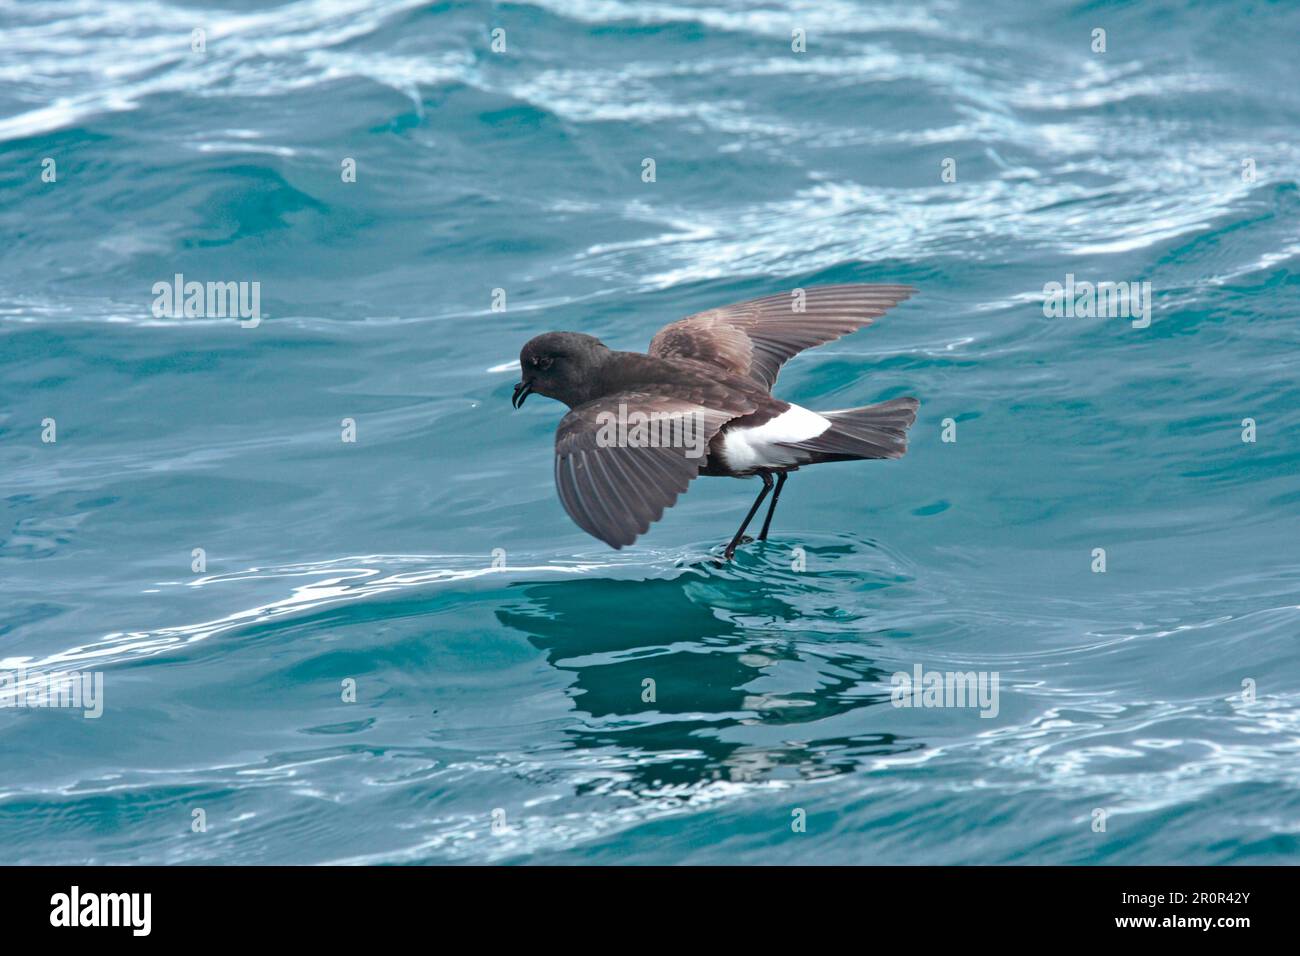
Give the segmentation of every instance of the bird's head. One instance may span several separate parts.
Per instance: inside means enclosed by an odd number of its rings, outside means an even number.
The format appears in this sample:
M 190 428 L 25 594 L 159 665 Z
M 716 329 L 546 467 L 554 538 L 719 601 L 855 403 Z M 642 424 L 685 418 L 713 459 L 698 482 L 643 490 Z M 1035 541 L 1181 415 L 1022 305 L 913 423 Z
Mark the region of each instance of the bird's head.
M 528 395 L 535 392 L 574 407 L 596 396 L 597 374 L 611 350 L 593 336 L 574 332 L 550 332 L 535 337 L 525 344 L 520 354 L 521 380 L 515 387 L 512 402 L 515 408 L 521 407 Z

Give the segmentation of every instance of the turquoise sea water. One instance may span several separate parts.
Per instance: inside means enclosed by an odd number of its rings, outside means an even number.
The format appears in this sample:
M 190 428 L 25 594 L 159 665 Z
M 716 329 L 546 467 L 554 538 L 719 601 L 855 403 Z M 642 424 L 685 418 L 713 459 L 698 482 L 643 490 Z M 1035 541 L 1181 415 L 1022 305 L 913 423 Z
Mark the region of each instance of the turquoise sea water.
M 64 709 L 0 708 L 0 863 L 634 862 L 639 863 L 1294 863 L 1300 850 L 1300 405 L 1296 373 L 1300 239 L 1300 9 L 1287 3 L 648 3 L 614 0 L 442 4 L 311 0 L 276 5 L 90 1 L 0 4 L 0 674 L 102 673 L 104 716 Z M 748 545 L 726 569 L 708 560 L 740 523 L 757 483 L 703 478 L 635 547 L 614 553 L 569 522 L 551 485 L 551 438 L 563 409 L 538 397 L 512 412 L 513 358 L 532 334 L 567 327 L 641 350 L 660 325 L 699 309 L 815 283 L 911 282 L 920 293 L 869 329 L 789 362 L 776 393 L 812 408 L 841 408 L 911 394 L 923 402 L 906 459 L 815 467 L 790 479 L 767 546 Z M 1067 278 L 1150 282 L 1155 305 L 1145 330 L 1122 318 L 1045 318 L 1042 288 Z M 180 273 L 189 281 L 259 282 L 262 322 L 153 316 L 154 287 Z M 891 706 L 891 675 L 916 668 L 999 675 L 999 712 Z

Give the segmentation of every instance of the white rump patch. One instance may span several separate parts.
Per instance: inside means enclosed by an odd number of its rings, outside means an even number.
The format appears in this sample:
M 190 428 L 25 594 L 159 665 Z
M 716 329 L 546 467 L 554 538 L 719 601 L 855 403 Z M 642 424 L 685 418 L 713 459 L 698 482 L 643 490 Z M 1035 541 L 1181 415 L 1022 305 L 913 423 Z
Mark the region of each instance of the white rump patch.
M 817 413 L 792 403 L 789 409 L 761 425 L 747 428 L 732 428 L 723 434 L 722 454 L 728 466 L 734 471 L 742 473 L 767 468 L 779 468 L 798 464 L 807 459 L 794 449 L 780 447 L 780 443 L 797 443 L 817 437 L 831 427 L 831 421 Z

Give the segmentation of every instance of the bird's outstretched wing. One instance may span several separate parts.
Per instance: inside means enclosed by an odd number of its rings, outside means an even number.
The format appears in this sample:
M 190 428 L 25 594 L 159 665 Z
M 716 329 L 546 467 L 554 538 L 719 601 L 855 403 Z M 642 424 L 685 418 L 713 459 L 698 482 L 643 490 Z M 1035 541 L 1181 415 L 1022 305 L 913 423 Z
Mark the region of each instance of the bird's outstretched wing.
M 868 325 L 916 291 L 914 287 L 903 285 L 848 284 L 819 286 L 751 300 L 701 312 L 667 325 L 655 335 L 648 353 L 664 359 L 687 358 L 707 363 L 733 373 L 750 377 L 770 390 L 784 362 L 801 351 L 833 340 Z
M 708 457 L 708 443 L 728 420 L 753 410 L 752 402 L 724 409 L 711 408 L 683 398 L 637 392 L 624 392 L 610 395 L 570 410 L 557 427 L 555 454 L 555 480 L 561 502 L 572 519 L 585 531 L 616 549 L 630 544 L 660 518 L 697 475 Z

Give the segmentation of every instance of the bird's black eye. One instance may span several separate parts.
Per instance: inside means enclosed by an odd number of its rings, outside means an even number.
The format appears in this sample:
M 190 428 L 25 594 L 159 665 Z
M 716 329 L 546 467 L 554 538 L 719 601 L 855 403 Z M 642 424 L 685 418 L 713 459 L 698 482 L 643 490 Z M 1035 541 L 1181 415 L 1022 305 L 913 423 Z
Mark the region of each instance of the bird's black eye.
M 552 358 L 548 356 L 534 357 L 533 365 L 538 368 L 544 370 L 550 368 L 553 362 Z

